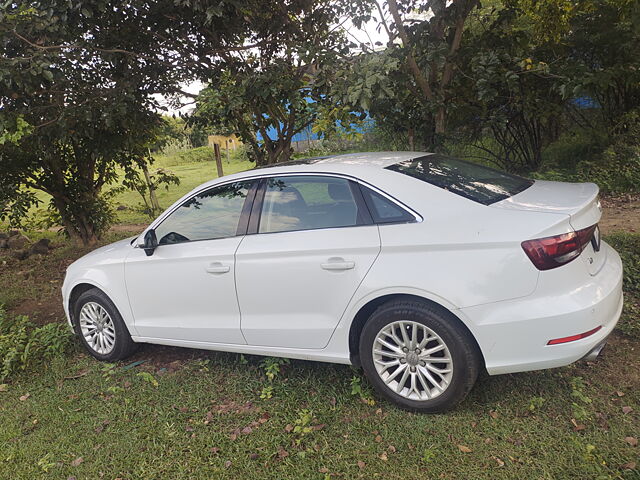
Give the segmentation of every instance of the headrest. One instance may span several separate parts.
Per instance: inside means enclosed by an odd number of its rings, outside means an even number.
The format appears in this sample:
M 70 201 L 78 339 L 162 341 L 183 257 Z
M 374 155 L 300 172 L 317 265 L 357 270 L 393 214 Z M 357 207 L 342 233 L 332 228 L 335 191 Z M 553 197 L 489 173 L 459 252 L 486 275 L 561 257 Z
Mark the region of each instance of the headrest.
M 333 200 L 338 201 L 348 201 L 352 200 L 352 196 L 348 185 L 344 183 L 328 183 L 328 191 L 329 195 Z

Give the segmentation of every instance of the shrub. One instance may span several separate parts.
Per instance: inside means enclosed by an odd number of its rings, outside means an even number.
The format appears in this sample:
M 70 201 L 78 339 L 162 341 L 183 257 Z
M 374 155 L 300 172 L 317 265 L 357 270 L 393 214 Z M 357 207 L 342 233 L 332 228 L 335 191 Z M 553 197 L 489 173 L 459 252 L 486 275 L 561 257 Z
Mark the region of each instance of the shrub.
M 70 348 L 72 335 L 68 325 L 54 323 L 41 326 L 36 325 L 24 316 L 10 317 L 0 306 L 0 383 L 19 370 L 25 370 L 30 367 L 47 362 L 53 358 L 62 355 Z
M 592 135 L 592 138 L 585 137 L 585 133 L 564 136 L 545 151 L 547 170 L 533 174 L 535 178 L 550 180 L 582 182 L 592 182 L 597 183 L 603 193 L 613 194 L 634 193 L 640 191 L 640 111 L 631 111 L 622 117 L 608 138 L 604 139 L 597 135 Z
M 611 244 L 618 252 L 622 259 L 624 267 L 624 279 L 625 303 L 620 323 L 618 327 L 623 333 L 636 338 L 640 338 L 640 234 L 622 233 L 617 233 L 606 237 L 607 242 Z
M 195 148 L 178 153 L 177 155 L 180 160 L 185 163 L 192 162 L 214 161 L 214 152 L 212 148 L 207 146 L 203 146 L 201 147 Z M 224 153 L 221 154 L 224 156 Z
M 597 184 L 603 192 L 612 194 L 631 193 L 639 192 L 640 186 L 640 148 L 631 145 L 620 143 L 616 143 L 605 150 L 599 160 L 595 162 L 584 162 L 578 165 L 577 172 L 577 178 L 583 181 L 591 181 Z

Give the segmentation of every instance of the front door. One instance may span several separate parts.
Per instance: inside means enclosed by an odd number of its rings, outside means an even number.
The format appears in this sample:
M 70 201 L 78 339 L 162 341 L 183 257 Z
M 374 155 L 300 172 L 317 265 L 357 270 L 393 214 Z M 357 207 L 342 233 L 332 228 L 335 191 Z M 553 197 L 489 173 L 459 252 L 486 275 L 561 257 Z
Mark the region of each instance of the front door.
M 243 212 L 253 182 L 235 182 L 207 190 L 192 197 L 175 210 L 155 228 L 159 245 L 150 257 L 141 249 L 134 249 L 127 259 L 125 266 L 125 277 L 136 329 L 140 337 L 214 343 L 245 344 L 240 328 L 240 315 L 235 288 L 234 255 L 243 238 L 242 224 Z
M 242 331 L 248 344 L 252 345 L 312 349 L 320 349 L 326 346 L 346 307 L 378 255 L 380 248 L 380 241 L 377 226 L 373 225 L 356 185 L 344 178 L 306 175 L 273 177 L 266 180 L 263 189 L 256 198 L 251 223 L 255 223 L 257 233 L 245 236 L 236 253 L 236 282 L 242 317 Z

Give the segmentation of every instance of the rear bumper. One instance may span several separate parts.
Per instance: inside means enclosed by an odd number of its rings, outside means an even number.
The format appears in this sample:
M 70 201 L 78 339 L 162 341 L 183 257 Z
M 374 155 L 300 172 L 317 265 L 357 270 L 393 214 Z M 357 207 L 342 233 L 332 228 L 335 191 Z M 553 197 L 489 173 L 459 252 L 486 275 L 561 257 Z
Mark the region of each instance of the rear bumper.
M 623 305 L 622 282 L 622 263 L 618 254 L 604 242 L 601 247 L 608 249 L 606 262 L 596 276 L 589 275 L 583 262 L 575 261 L 554 273 L 542 275 L 536 292 L 530 296 L 510 301 L 472 307 L 460 310 L 468 320 L 484 355 L 486 368 L 490 375 L 511 373 L 564 366 L 589 356 L 604 342 L 617 324 Z M 549 340 L 566 337 L 586 332 L 599 326 L 603 327 L 594 334 L 576 341 L 548 346 Z

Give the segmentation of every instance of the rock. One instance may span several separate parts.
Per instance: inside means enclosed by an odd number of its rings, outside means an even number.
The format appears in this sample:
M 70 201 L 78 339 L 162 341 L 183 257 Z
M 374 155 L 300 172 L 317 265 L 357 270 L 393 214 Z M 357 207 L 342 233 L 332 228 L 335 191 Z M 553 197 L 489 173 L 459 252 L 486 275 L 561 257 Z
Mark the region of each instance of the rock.
M 5 249 L 9 248 L 8 245 L 8 240 L 6 239 L 0 239 L 0 249 Z
M 0 232 L 0 240 L 5 240 L 9 238 L 9 235 L 6 233 Z
M 8 236 L 11 237 L 18 235 L 19 235 L 19 231 L 17 230 L 11 230 L 8 232 Z
M 24 248 L 29 242 L 28 238 L 23 235 L 19 234 L 17 235 L 10 236 L 10 237 L 7 241 L 8 247 L 12 249 L 18 250 Z
M 50 240 L 46 238 L 45 238 L 38 240 L 36 243 L 31 246 L 30 251 L 29 249 L 30 254 L 39 254 L 43 255 L 48 253 L 50 248 Z
M 17 250 L 12 253 L 12 256 L 18 260 L 22 261 L 26 259 L 30 256 L 30 254 L 29 250 Z
M 121 211 L 126 210 L 129 208 L 125 205 L 119 205 L 116 209 L 117 211 Z

